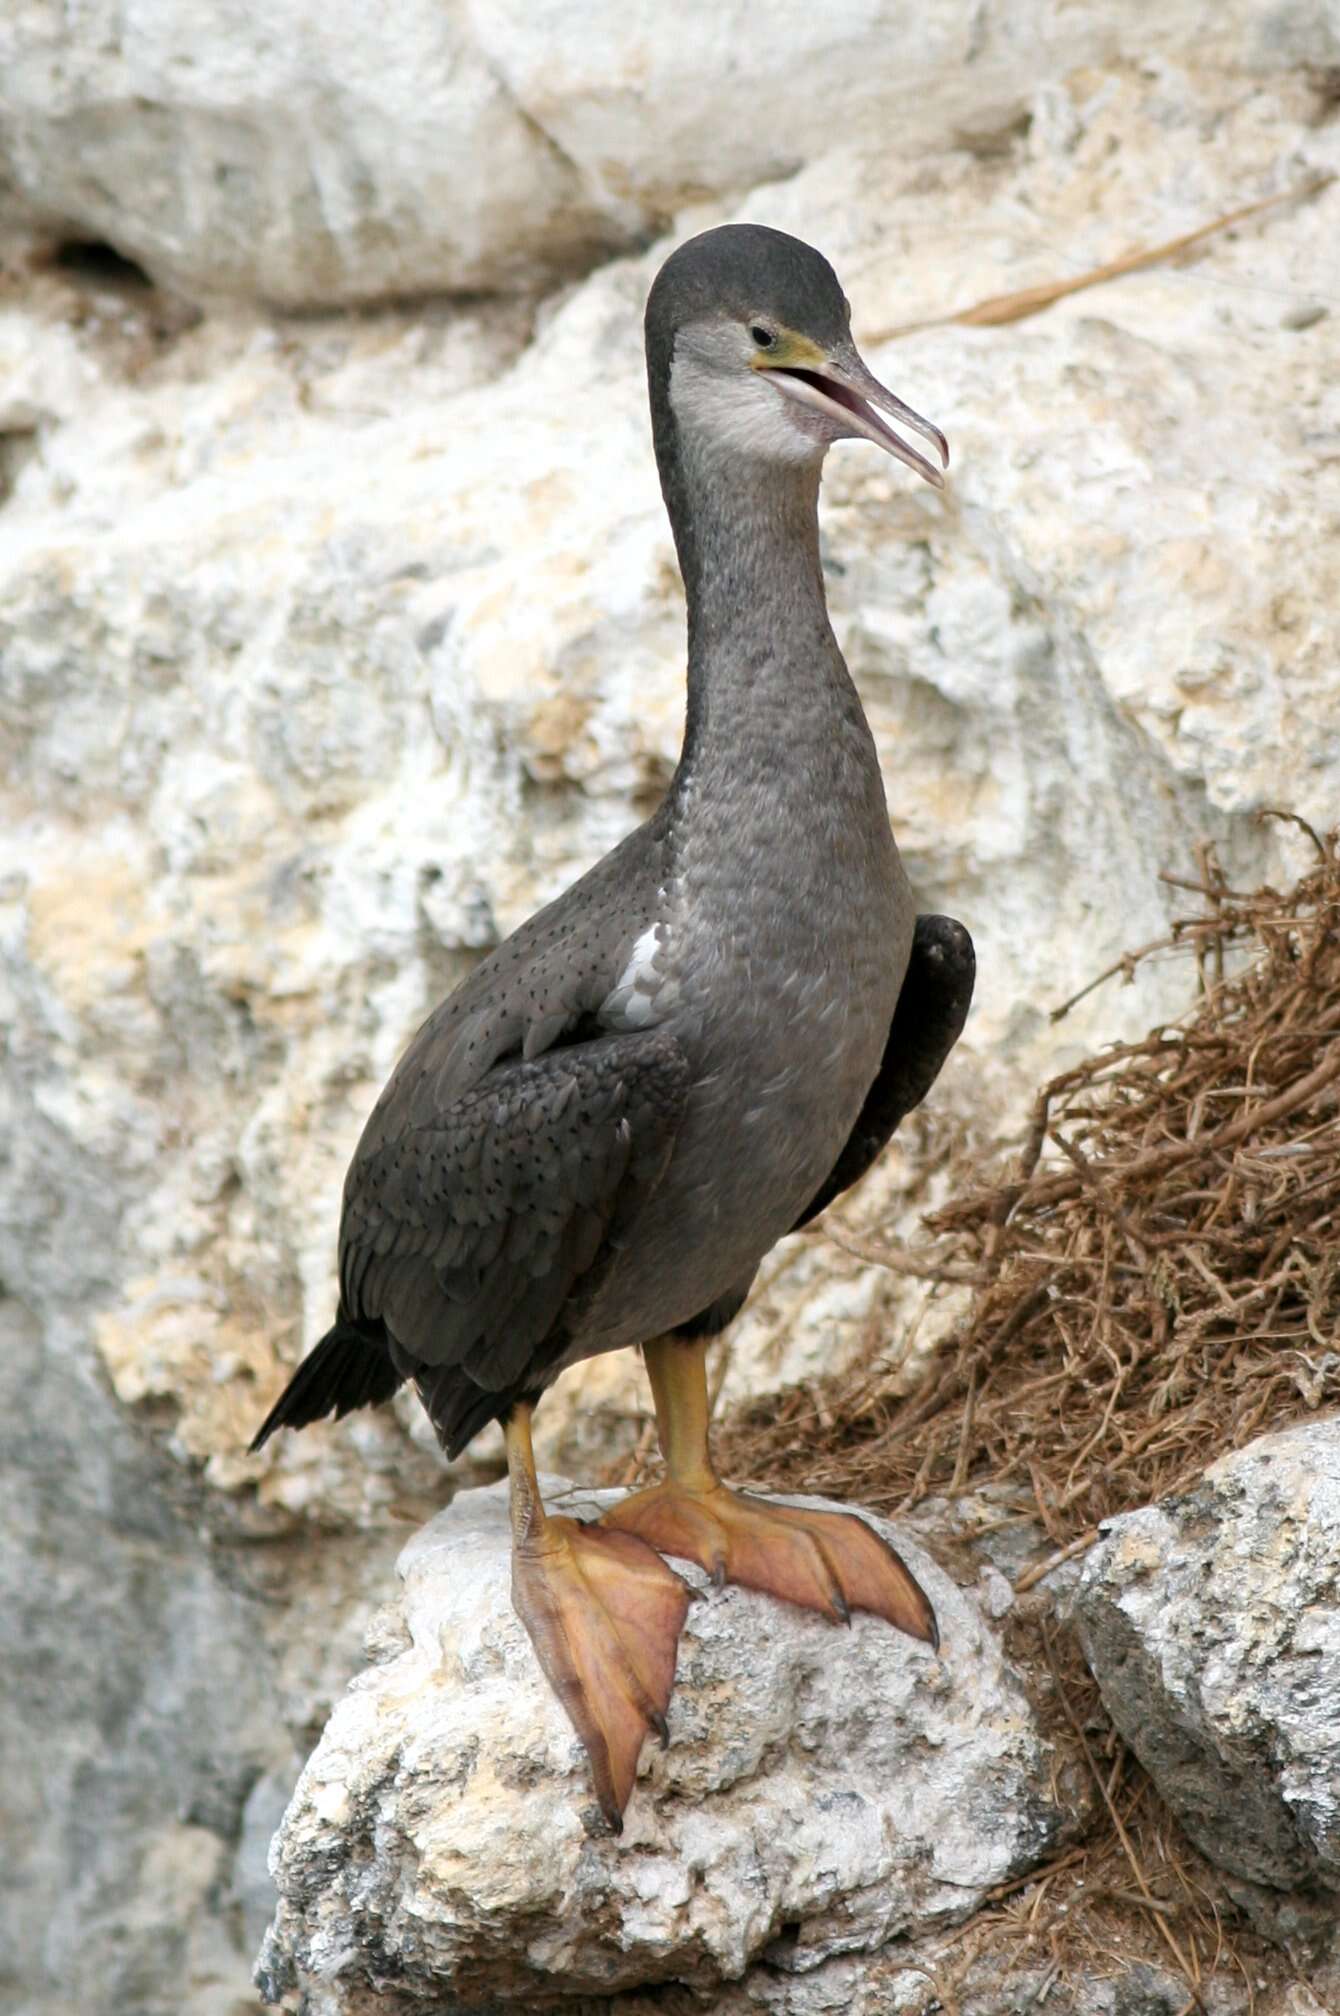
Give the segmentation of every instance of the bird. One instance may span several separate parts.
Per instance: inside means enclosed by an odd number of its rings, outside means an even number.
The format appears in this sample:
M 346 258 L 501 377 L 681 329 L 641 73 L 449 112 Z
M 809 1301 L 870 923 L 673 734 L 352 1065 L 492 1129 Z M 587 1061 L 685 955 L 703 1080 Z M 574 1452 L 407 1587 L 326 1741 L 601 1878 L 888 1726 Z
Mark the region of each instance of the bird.
M 618 1833 L 647 1737 L 666 1742 L 677 1649 L 692 1591 L 664 1556 L 842 1623 L 862 1609 L 938 1649 L 934 1609 L 901 1557 L 856 1513 L 800 1509 L 732 1490 L 717 1474 L 710 1447 L 706 1347 L 741 1309 L 764 1254 L 864 1174 L 903 1117 L 923 1100 L 965 1024 L 976 974 L 971 936 L 955 919 L 918 913 L 893 835 L 875 743 L 827 614 L 817 518 L 825 452 L 844 437 L 873 443 L 939 489 L 949 462 L 944 434 L 876 380 L 856 350 L 849 302 L 828 259 L 800 238 L 743 222 L 693 236 L 664 261 L 647 296 L 644 333 L 654 452 L 686 594 L 687 703 L 681 756 L 661 804 L 645 822 L 484 958 L 413 1036 L 367 1121 L 342 1192 L 336 1321 L 295 1372 L 252 1440 L 387 1400 L 412 1381 L 449 1459 L 491 1421 L 502 1422 L 508 1462 L 512 1603 L 587 1755 L 598 1804 Z M 651 1386 L 666 1476 L 587 1522 L 547 1511 L 537 1483 L 531 1435 L 533 1408 L 561 1371 L 593 1355 L 640 1346 Z

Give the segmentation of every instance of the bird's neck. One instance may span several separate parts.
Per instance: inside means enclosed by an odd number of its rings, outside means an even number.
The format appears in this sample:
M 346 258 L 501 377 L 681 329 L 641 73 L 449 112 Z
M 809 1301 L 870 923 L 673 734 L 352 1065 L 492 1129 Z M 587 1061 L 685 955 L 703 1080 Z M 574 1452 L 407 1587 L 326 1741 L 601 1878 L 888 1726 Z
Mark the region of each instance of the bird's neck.
M 830 635 L 818 549 L 818 460 L 787 465 L 742 456 L 739 449 L 691 435 L 682 438 L 668 412 L 657 432 L 657 460 L 689 608 L 689 682 L 696 662 L 738 641 L 757 647 L 764 641 L 764 626 L 788 616 Z
M 713 960 L 742 922 L 758 944 L 785 945 L 794 970 L 825 970 L 834 959 L 852 974 L 863 971 L 870 944 L 884 945 L 903 886 L 873 736 L 829 622 L 820 563 L 817 511 L 820 466 L 751 463 L 736 452 L 712 462 L 668 444 L 658 429 L 658 459 L 688 598 L 688 702 L 683 752 L 663 808 L 672 880 L 688 911 L 705 917 Z M 870 992 L 882 1014 L 881 980 Z
M 698 772 L 712 753 L 739 759 L 747 747 L 816 728 L 815 713 L 860 711 L 828 617 L 819 550 L 818 509 L 819 461 L 782 465 L 678 437 L 672 426 L 670 439 L 657 438 L 663 488 L 685 584 L 688 620 L 688 702 L 682 773 Z
M 749 647 L 764 643 L 764 626 L 779 626 L 784 617 L 830 636 L 819 551 L 818 506 L 820 467 L 818 460 L 787 466 L 690 441 L 679 448 L 665 494 L 687 595 L 690 677 L 696 660 L 736 643 Z

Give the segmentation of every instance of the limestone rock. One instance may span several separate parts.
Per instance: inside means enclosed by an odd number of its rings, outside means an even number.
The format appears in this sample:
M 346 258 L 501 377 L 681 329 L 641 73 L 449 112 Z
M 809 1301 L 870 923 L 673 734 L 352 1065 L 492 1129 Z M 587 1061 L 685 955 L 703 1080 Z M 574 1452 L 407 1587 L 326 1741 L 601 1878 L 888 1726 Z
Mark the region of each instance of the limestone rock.
M 0 20 L 0 162 L 37 221 L 56 234 L 108 240 L 171 284 L 195 296 L 246 295 L 296 307 L 516 285 L 586 262 L 616 234 L 585 194 L 582 175 L 515 99 L 472 29 L 472 9 L 456 0 L 405 0 L 390 13 L 283 0 L 261 7 L 242 0 L 223 9 L 199 0 L 167 7 L 98 0 L 75 21 L 49 0 L 30 0 Z
M 682 204 L 787 176 L 832 147 L 835 128 L 911 160 L 955 142 L 997 147 L 1025 113 L 1035 90 L 1089 64 L 1190 53 L 1199 65 L 1263 72 L 1337 60 L 1340 26 L 1317 0 L 1280 0 L 1265 14 L 1248 0 L 1206 11 L 1193 0 L 1174 0 L 1153 14 L 1124 0 L 1060 8 L 1040 0 L 998 16 L 951 1 L 833 0 L 820 11 L 791 8 L 763 33 L 751 0 L 717 0 L 706 34 L 685 34 L 679 17 L 648 0 L 585 0 L 581 7 L 404 0 L 388 14 L 340 0 L 234 0 L 230 6 L 90 0 L 73 15 L 56 0 L 29 0 L 0 17 L 0 188 L 8 178 L 28 213 L 55 232 L 105 238 L 187 293 L 312 306 L 525 284 L 664 227 Z
M 290 1782 L 298 1756 L 280 1712 L 259 1607 L 229 1576 L 165 1486 L 164 1466 L 99 1382 L 88 1351 L 0 1298 L 0 1694 L 0 1829 L 10 1866 L 0 1896 L 0 2003 L 18 2016 L 236 2016 L 248 2006 L 248 1947 L 220 1900 L 234 1879 L 234 1842 L 256 1782 L 268 1773 Z
M 104 1363 L 128 1405 L 170 1404 L 177 1453 L 266 1518 L 374 1522 L 430 1510 L 440 1471 L 413 1409 L 290 1438 L 255 1463 L 242 1451 L 284 1372 L 329 1321 L 339 1183 L 368 1107 L 416 1023 L 479 954 L 611 845 L 653 804 L 674 763 L 682 716 L 682 606 L 649 451 L 639 316 L 662 245 L 554 298 L 539 326 L 499 306 L 298 323 L 224 314 L 159 340 L 149 307 L 43 275 L 0 303 L 0 415 L 9 493 L 0 512 L 0 962 L 11 1042 L 0 1068 L 8 1155 L 0 1171 L 5 1274 L 38 1311 L 95 1312 Z M 852 143 L 749 201 L 748 213 L 820 241 L 847 276 L 871 362 L 952 435 L 954 484 L 941 500 L 855 444 L 833 454 L 823 531 L 834 617 L 879 738 L 896 829 L 922 902 L 961 914 L 979 944 L 979 996 L 927 1123 L 958 1101 L 994 1121 L 1078 1046 L 1143 1029 L 1185 1000 L 1186 974 L 1151 968 L 1131 990 L 1103 989 L 1054 1030 L 1046 1012 L 1185 905 L 1157 879 L 1211 837 L 1234 875 L 1285 877 L 1298 857 L 1256 811 L 1283 802 L 1324 824 L 1340 797 L 1332 612 L 1340 602 L 1334 519 L 1340 408 L 1331 319 L 1303 319 L 1340 229 L 1340 184 L 1211 242 L 1195 266 L 1132 275 L 1014 326 L 880 332 L 1182 231 L 1246 194 L 1340 167 L 1340 123 L 1315 124 L 1315 93 L 1297 78 L 1233 91 L 1210 75 L 1116 70 L 1043 92 L 1027 135 L 1002 153 L 943 150 L 917 162 Z M 731 1342 L 731 1395 L 823 1368 L 869 1340 L 912 1336 L 925 1297 L 809 1242 L 777 1252 Z M 894 1178 L 886 1219 L 913 1225 L 922 1199 Z M 576 1455 L 555 1394 L 539 1426 Z
M 379 1657 L 336 1710 L 303 1774 L 273 1852 L 282 1903 L 259 1970 L 268 1994 L 301 1992 L 310 2008 L 351 2009 L 380 1981 L 394 1988 L 398 2007 L 541 2006 L 549 1995 L 606 1994 L 673 1979 L 705 1993 L 765 1953 L 792 1972 L 966 1915 L 992 1885 L 1035 1865 L 1065 1824 L 1051 1781 L 1053 1759 L 977 1607 L 902 1535 L 898 1540 L 937 1606 L 943 1637 L 941 1657 L 862 1615 L 847 1629 L 734 1587 L 693 1605 L 682 1641 L 666 1752 L 648 1748 L 619 1840 L 608 1838 L 594 1806 L 582 1754 L 510 1604 L 505 1486 L 466 1493 L 410 1542 L 400 1561 L 404 1592 L 373 1635 Z M 546 1495 L 585 1515 L 602 1504 L 546 1479 Z
M 1340 1423 L 1331 1418 L 1263 1437 L 1212 1466 L 1194 1492 L 1113 1520 L 1086 1562 L 1076 1610 L 1083 1643 L 1109 1712 L 1193 1841 L 1224 1871 L 1262 1886 L 1340 1891 L 1340 1732 L 1334 1707 L 1340 1695 Z

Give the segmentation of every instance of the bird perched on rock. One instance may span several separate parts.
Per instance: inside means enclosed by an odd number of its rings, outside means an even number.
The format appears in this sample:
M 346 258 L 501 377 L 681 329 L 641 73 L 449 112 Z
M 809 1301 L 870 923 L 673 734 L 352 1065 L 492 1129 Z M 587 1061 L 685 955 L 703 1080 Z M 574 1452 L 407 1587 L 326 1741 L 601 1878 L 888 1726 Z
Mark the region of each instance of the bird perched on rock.
M 514 1604 L 587 1751 L 605 1816 L 618 1827 L 648 1730 L 662 1735 L 689 1591 L 661 1555 L 694 1560 L 713 1575 L 845 1619 L 859 1607 L 934 1645 L 931 1605 L 899 1557 L 857 1516 L 799 1511 L 733 1492 L 717 1478 L 709 1451 L 705 1345 L 741 1308 L 763 1254 L 858 1178 L 932 1083 L 965 1021 L 975 972 L 970 937 L 954 920 L 917 914 L 890 828 L 873 738 L 827 617 L 816 514 L 822 459 L 839 438 L 870 440 L 938 487 L 948 452 L 942 435 L 875 380 L 855 349 L 843 289 L 820 253 L 778 230 L 734 224 L 698 235 L 668 258 L 650 292 L 644 326 L 655 453 L 688 598 L 688 699 L 683 754 L 654 816 L 485 959 L 422 1025 L 370 1116 L 344 1185 L 336 1324 L 301 1364 L 254 1439 L 387 1399 L 412 1380 L 449 1457 L 494 1418 L 504 1423 L 511 1484 Z M 529 1424 L 537 1400 L 565 1366 L 637 1344 L 647 1359 L 667 1477 L 587 1524 L 546 1513 L 536 1483 Z M 888 422 L 931 443 L 932 463 Z

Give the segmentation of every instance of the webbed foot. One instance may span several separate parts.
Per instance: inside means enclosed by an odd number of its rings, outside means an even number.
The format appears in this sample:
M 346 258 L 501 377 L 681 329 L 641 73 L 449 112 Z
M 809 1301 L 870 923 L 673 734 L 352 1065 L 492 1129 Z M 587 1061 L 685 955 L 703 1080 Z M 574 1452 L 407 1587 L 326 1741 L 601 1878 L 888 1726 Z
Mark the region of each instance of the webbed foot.
M 645 1542 L 629 1533 L 551 1515 L 532 1538 L 518 1540 L 513 1553 L 512 1589 L 514 1606 L 528 1632 L 541 1665 L 589 1755 L 598 1801 L 612 1829 L 619 1832 L 647 1733 L 669 1740 L 665 1714 L 673 1685 L 678 1640 L 690 1599 L 690 1589 Z
M 719 1483 L 697 1490 L 669 1480 L 624 1500 L 605 1514 L 602 1523 L 612 1534 L 634 1535 L 660 1552 L 697 1562 L 719 1584 L 733 1582 L 848 1622 L 853 1609 L 873 1612 L 901 1630 L 938 1648 L 938 1629 L 930 1601 L 899 1555 L 857 1515 L 795 1508 L 736 1492 Z

